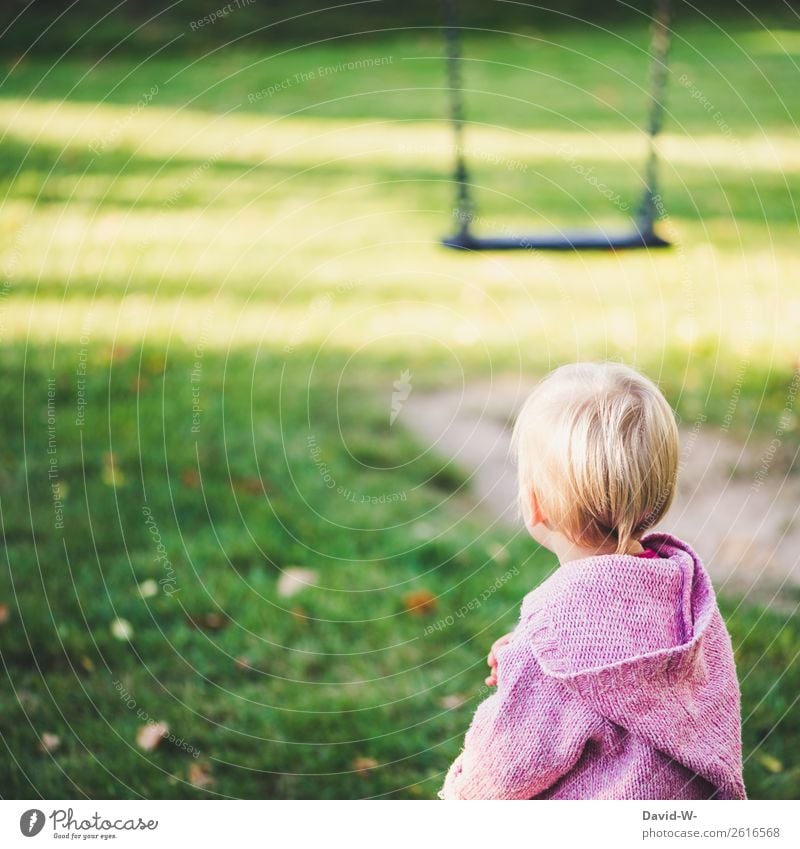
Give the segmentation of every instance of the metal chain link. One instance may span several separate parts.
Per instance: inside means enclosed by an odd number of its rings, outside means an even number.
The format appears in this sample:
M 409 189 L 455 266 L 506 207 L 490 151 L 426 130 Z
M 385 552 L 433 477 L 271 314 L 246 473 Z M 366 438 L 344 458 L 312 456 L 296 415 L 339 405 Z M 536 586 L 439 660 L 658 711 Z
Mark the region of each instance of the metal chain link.
M 669 53 L 671 37 L 670 26 L 670 0 L 656 0 L 652 26 L 650 81 L 650 110 L 647 129 L 649 140 L 648 153 L 644 171 L 644 194 L 637 213 L 637 225 L 640 232 L 650 234 L 653 230 L 655 221 L 660 216 L 658 185 L 658 153 L 656 140 L 663 127 L 667 86 Z
M 656 139 L 663 126 L 668 74 L 668 61 L 671 37 L 670 26 L 670 0 L 655 0 L 652 27 L 650 81 L 650 108 L 647 128 L 649 147 L 643 177 L 645 189 L 636 217 L 638 230 L 643 234 L 652 233 L 655 221 L 659 214 L 658 203 L 658 155 Z M 448 82 L 455 147 L 455 165 L 453 178 L 456 184 L 456 215 L 460 234 L 466 234 L 474 217 L 474 203 L 472 199 L 463 145 L 465 114 L 462 91 L 461 62 L 461 32 L 457 11 L 457 0 L 442 0 L 447 57 Z
M 469 175 L 467 170 L 463 144 L 465 115 L 462 91 L 461 62 L 461 33 L 458 18 L 456 0 L 443 0 L 444 28 L 447 56 L 448 82 L 455 149 L 455 164 L 453 178 L 456 184 L 456 207 L 455 212 L 460 234 L 466 234 L 474 215 L 474 206 L 469 187 Z

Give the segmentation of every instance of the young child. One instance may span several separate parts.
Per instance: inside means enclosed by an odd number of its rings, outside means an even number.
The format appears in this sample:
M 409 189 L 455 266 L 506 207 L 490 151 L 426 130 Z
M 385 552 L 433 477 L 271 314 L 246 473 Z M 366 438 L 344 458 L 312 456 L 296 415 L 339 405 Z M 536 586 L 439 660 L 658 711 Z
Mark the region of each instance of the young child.
M 444 799 L 743 799 L 740 699 L 731 643 L 704 566 L 689 545 L 664 532 L 642 535 L 666 514 L 674 494 L 678 463 L 678 434 L 673 412 L 656 386 L 633 369 L 616 363 L 566 365 L 549 374 L 527 400 L 514 429 L 522 515 L 531 537 L 557 555 L 561 568 L 524 599 L 517 628 L 492 646 L 488 683 L 498 690 L 478 707 L 459 757 L 450 768 L 440 795 Z

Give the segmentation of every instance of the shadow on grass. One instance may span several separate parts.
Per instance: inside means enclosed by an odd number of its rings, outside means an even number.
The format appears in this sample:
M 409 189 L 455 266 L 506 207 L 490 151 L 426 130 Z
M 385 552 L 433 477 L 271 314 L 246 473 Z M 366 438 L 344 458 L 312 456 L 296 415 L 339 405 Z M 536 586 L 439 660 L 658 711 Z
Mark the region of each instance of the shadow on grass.
M 311 351 L 240 350 L 225 357 L 214 351 L 124 349 L 110 361 L 108 349 L 92 344 L 88 349 L 61 347 L 53 364 L 51 348 L 5 348 L 0 404 L 4 448 L 1 502 L 6 558 L 0 579 L 0 599 L 10 606 L 0 639 L 7 685 L 0 696 L 0 725 L 10 755 L 0 768 L 2 795 L 193 797 L 199 796 L 294 797 L 433 796 L 478 699 L 486 647 L 516 620 L 520 598 L 554 566 L 521 537 L 463 516 L 463 478 L 425 453 L 389 421 L 394 366 L 366 360 L 354 372 L 335 356 L 313 362 Z M 797 794 L 798 766 L 787 761 L 788 744 L 800 731 L 793 705 L 800 681 L 795 655 L 799 621 L 738 606 L 730 620 L 743 688 L 749 795 L 789 799 Z M 179 743 L 164 742 L 151 754 L 136 748 L 136 731 L 147 719 L 167 722 Z M 513 563 L 519 572 L 485 602 L 443 629 L 427 628 L 482 594 Z M 315 583 L 288 598 L 279 591 L 280 577 L 295 566 L 313 570 Z M 39 734 L 58 734 L 63 745 L 52 758 L 37 751 Z

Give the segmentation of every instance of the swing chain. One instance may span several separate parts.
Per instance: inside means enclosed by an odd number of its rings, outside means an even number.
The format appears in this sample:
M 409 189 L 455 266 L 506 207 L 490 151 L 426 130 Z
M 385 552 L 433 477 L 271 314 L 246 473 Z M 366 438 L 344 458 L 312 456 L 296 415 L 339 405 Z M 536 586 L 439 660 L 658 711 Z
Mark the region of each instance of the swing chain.
M 655 222 L 661 213 L 661 203 L 658 191 L 658 153 L 656 140 L 663 127 L 668 76 L 668 62 L 671 36 L 670 27 L 670 0 L 655 0 L 655 5 L 652 23 L 650 83 L 650 111 L 647 130 L 649 141 L 648 153 L 644 173 L 644 193 L 636 216 L 637 226 L 641 233 L 650 235 L 653 231 Z
M 644 190 L 635 218 L 637 230 L 646 244 L 667 244 L 656 237 L 654 230 L 655 221 L 662 215 L 661 199 L 658 190 L 658 158 L 657 138 L 663 127 L 669 68 L 668 64 L 671 36 L 670 0 L 655 0 L 651 27 L 650 106 L 647 129 L 648 139 L 648 152 L 643 175 Z M 463 144 L 465 117 L 461 71 L 461 31 L 457 10 L 457 0 L 442 0 L 447 61 L 448 86 L 455 146 L 455 163 L 453 180 L 456 184 L 456 206 L 454 210 L 458 224 L 458 235 L 455 240 L 467 241 L 470 237 L 469 229 L 474 217 L 474 207 Z
M 445 42 L 447 51 L 448 85 L 450 97 L 451 117 L 454 132 L 455 152 L 454 182 L 456 183 L 456 203 L 455 212 L 459 234 L 463 236 L 467 235 L 470 223 L 474 216 L 474 207 L 469 188 L 469 175 L 467 169 L 463 143 L 465 116 L 462 90 L 460 29 L 455 0 L 443 0 Z

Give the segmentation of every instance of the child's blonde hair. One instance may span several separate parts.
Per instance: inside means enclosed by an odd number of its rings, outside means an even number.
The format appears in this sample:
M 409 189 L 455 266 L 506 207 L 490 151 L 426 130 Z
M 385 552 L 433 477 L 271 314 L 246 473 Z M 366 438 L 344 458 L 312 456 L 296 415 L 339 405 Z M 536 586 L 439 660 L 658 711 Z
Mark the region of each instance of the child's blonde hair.
M 579 363 L 562 366 L 549 374 L 530 395 L 516 421 L 512 444 L 517 454 L 520 503 L 526 516 L 532 490 L 548 523 L 574 543 L 588 547 L 600 547 L 616 541 L 616 552 L 623 552 L 667 512 L 675 491 L 679 452 L 678 433 L 674 413 L 656 385 L 634 369 L 620 363 L 600 363 Z

